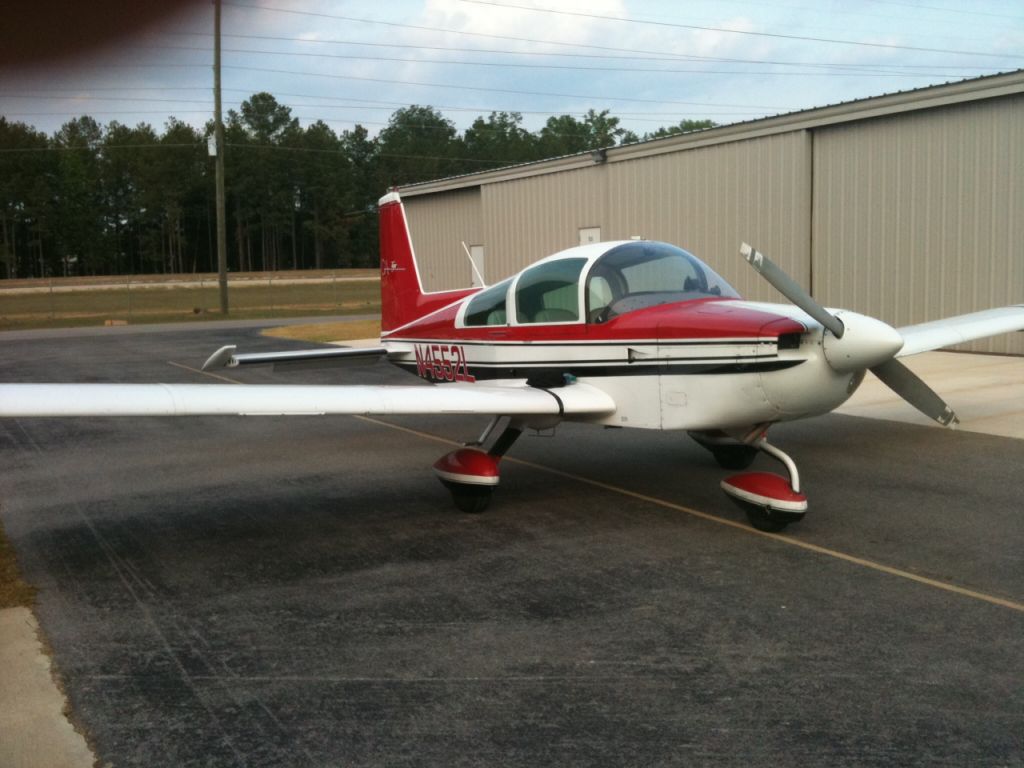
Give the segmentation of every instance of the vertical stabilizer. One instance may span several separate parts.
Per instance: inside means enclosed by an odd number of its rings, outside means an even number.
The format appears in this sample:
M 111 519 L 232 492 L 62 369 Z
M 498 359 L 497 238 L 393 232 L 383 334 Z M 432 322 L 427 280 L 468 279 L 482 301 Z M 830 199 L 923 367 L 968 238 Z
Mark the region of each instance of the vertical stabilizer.
M 399 193 L 394 191 L 379 199 L 379 220 L 382 314 L 382 333 L 387 333 L 441 308 L 476 290 L 462 290 L 425 293 L 419 274 L 403 206 Z

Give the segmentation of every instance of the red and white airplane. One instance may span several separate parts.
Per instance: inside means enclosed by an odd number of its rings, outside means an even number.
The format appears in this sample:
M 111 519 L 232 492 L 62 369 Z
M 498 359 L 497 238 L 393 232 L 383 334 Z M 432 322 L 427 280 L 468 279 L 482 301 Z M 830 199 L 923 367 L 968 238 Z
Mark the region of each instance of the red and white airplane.
M 1024 305 L 994 309 L 899 329 L 855 312 L 825 309 L 763 255 L 745 244 L 741 251 L 751 265 L 793 304 L 746 302 L 714 271 L 688 252 L 666 243 L 638 240 L 595 243 L 561 251 L 490 287 L 427 293 L 422 287 L 400 196 L 393 192 L 380 199 L 382 332 L 381 347 L 244 354 L 226 346 L 212 355 L 203 369 L 264 364 L 279 366 L 340 365 L 357 359 L 383 357 L 434 386 L 291 385 L 45 384 L 0 384 L 0 417 L 297 414 L 481 414 L 492 418 L 479 439 L 438 459 L 433 468 L 462 511 L 482 512 L 499 481 L 499 462 L 525 428 L 548 429 L 565 420 L 617 427 L 687 431 L 725 468 L 744 471 L 761 451 L 782 462 L 787 475 L 746 471 L 721 481 L 722 489 L 743 507 L 755 528 L 778 531 L 805 514 L 807 503 L 794 461 L 766 439 L 771 424 L 827 413 L 847 400 L 870 370 L 916 408 L 945 426 L 957 421 L 952 409 L 897 358 L 987 336 L 1024 329 Z

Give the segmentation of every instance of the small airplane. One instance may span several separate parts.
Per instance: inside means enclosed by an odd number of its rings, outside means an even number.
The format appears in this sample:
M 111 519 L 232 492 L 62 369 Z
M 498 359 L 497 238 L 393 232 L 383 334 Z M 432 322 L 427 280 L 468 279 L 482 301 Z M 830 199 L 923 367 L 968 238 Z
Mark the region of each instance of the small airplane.
M 441 457 L 432 467 L 461 511 L 484 511 L 500 479 L 499 462 L 525 429 L 548 430 L 567 420 L 612 427 L 687 431 L 723 468 L 741 472 L 720 482 L 758 530 L 779 531 L 803 517 L 808 507 L 794 460 L 766 439 L 772 424 L 827 413 L 849 399 L 869 370 L 918 410 L 944 426 L 957 423 L 952 409 L 898 358 L 992 335 L 1024 329 L 1024 305 L 988 310 L 898 329 L 856 312 L 824 308 L 763 254 L 744 243 L 740 253 L 791 305 L 745 301 L 717 273 L 690 253 L 667 243 L 638 240 L 593 243 L 560 251 L 491 286 L 429 293 L 423 289 L 400 195 L 393 191 L 380 199 L 382 329 L 381 346 L 238 354 L 234 346 L 220 348 L 204 363 L 204 369 L 268 364 L 283 368 L 338 365 L 382 358 L 430 383 L 404 386 L 327 385 L 37 384 L 0 384 L 0 417 L 364 414 L 476 414 L 491 417 L 479 438 Z M 745 471 L 760 452 L 779 460 L 787 474 Z

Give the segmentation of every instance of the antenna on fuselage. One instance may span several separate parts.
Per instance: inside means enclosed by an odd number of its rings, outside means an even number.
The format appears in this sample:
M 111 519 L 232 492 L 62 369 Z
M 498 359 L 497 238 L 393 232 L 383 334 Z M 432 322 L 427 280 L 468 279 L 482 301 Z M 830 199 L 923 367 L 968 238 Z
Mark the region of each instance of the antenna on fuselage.
M 477 266 L 465 241 L 461 241 L 461 244 L 468 259 L 471 265 L 471 267 L 477 279 L 480 283 L 481 287 L 486 288 L 487 285 L 481 272 Z

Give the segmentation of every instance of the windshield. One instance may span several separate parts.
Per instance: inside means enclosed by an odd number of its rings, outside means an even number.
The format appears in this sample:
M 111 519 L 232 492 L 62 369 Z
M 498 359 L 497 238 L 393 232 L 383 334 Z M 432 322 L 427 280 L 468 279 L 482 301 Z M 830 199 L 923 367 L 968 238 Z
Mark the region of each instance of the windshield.
M 600 323 L 620 314 L 661 304 L 711 297 L 739 298 L 739 294 L 716 273 L 687 251 L 664 243 L 638 241 L 624 244 L 610 250 L 594 263 L 587 280 L 587 320 L 592 323 Z

